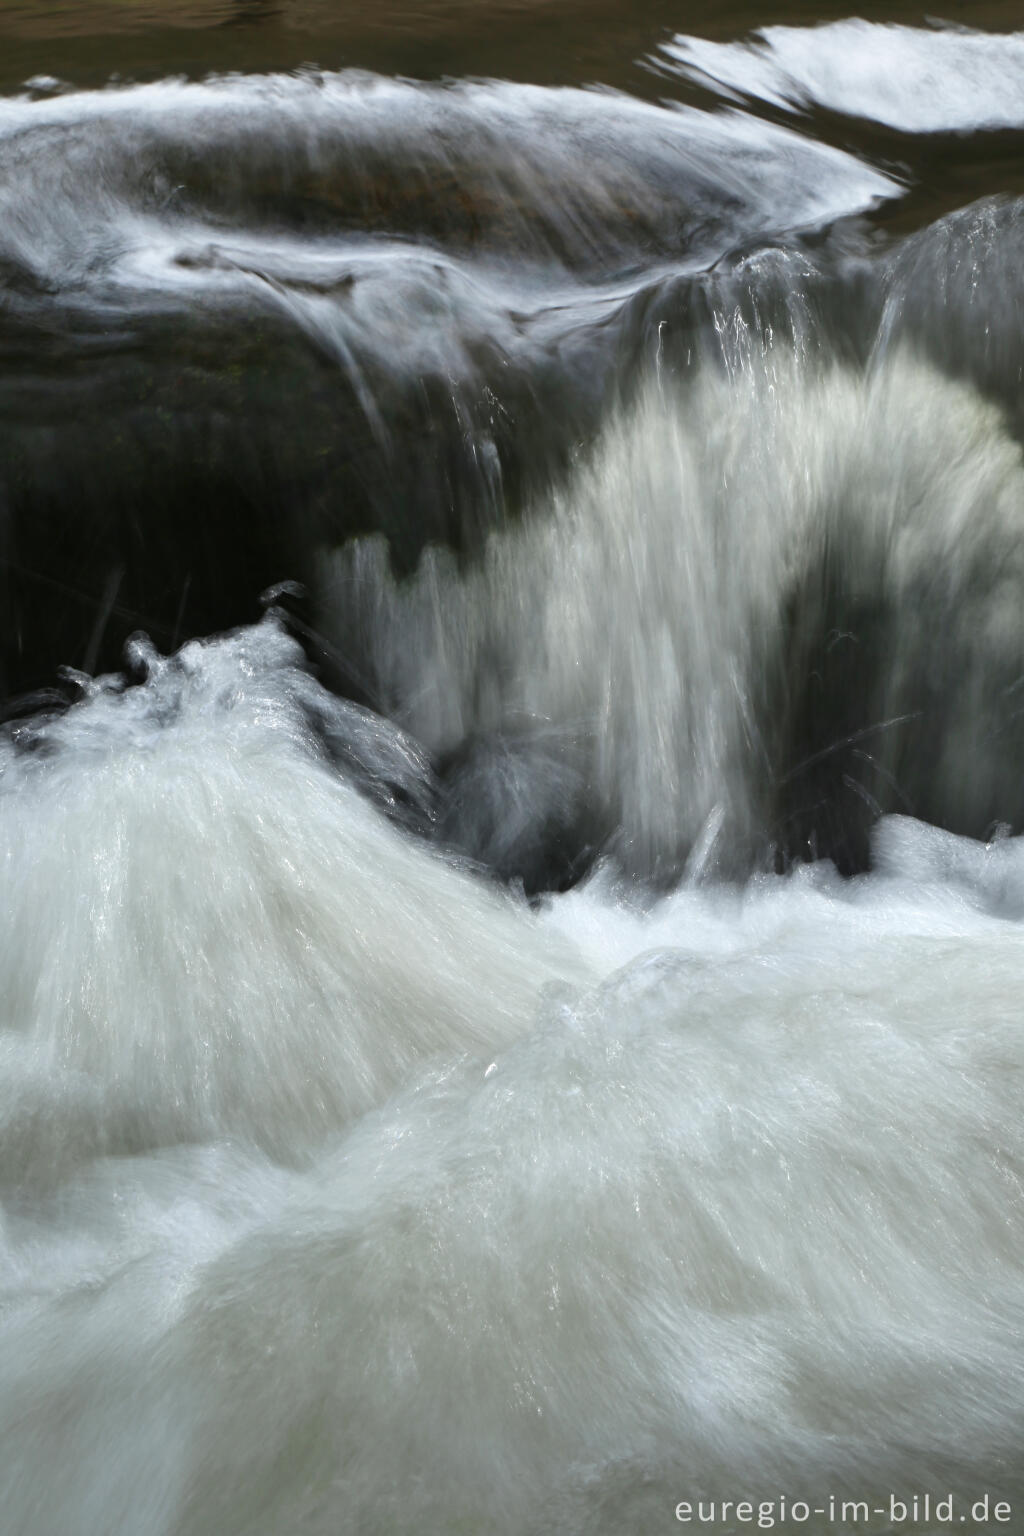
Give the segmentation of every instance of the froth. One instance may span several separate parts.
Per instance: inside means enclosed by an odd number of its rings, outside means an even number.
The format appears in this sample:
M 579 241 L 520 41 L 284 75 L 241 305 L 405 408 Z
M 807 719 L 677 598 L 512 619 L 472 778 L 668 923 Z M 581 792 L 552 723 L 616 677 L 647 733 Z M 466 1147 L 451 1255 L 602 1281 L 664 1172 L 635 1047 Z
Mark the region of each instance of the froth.
M 76 1191 L 78 1253 L 62 1255 L 63 1275 L 5 1319 L 1 1473 L 12 1529 L 215 1533 L 481 1531 L 488 1533 L 670 1531 L 678 1499 L 842 1495 L 882 1502 L 894 1487 L 1020 1496 L 1022 1144 L 1015 1084 L 1022 1054 L 1012 998 L 1021 958 L 1021 929 L 989 908 L 985 851 L 905 823 L 882 826 L 886 872 L 845 884 L 822 866 L 734 890 L 683 890 L 644 913 L 623 911 L 610 888 L 579 889 L 543 921 L 599 956 L 600 982 L 565 987 L 542 1002 L 534 1030 L 501 1048 L 425 1070 L 300 1174 L 282 1175 L 251 1154 L 212 1151 L 98 1165 Z M 120 1248 L 103 1190 L 127 1204 Z M 13 1231 L 12 1249 L 39 1257 L 39 1235 Z M 1020 871 L 1022 848 L 1011 841 L 998 857 Z M 56 1391 L 70 1394 L 71 1414 L 47 1411 Z
M 3 1104 L 6 1178 L 19 1178 L 92 1154 L 235 1134 L 291 1158 L 382 1099 L 421 1061 L 503 1043 L 529 1024 L 539 989 L 550 976 L 575 973 L 572 952 L 542 938 L 531 915 L 398 834 L 319 751 L 310 710 L 333 707 L 300 666 L 300 652 L 272 623 L 219 643 L 189 647 L 171 662 L 154 661 L 151 680 L 127 691 L 110 686 L 7 752 L 0 781 L 0 844 L 7 916 L 0 945 L 0 1012 L 7 1068 Z
M 495 741 L 535 778 L 537 802 L 562 835 L 612 850 L 628 869 L 647 875 L 673 873 L 713 830 L 701 861 L 734 870 L 773 847 L 852 859 L 865 823 L 881 809 L 910 809 L 932 821 L 979 835 L 995 820 L 1019 823 L 1022 813 L 1006 699 L 1024 664 L 1024 634 L 1019 617 L 1024 490 L 1020 451 L 995 407 L 903 352 L 883 356 L 864 374 L 760 345 L 742 325 L 727 367 L 706 367 L 686 384 L 658 379 L 614 419 L 566 486 L 518 527 L 492 535 L 481 561 L 464 570 L 445 551 L 429 550 L 413 580 L 393 580 L 382 541 L 357 544 L 325 560 L 325 606 L 342 648 L 362 656 L 388 709 L 439 757 L 477 763 Z M 477 853 L 495 842 L 494 828 L 473 822 L 456 829 Z

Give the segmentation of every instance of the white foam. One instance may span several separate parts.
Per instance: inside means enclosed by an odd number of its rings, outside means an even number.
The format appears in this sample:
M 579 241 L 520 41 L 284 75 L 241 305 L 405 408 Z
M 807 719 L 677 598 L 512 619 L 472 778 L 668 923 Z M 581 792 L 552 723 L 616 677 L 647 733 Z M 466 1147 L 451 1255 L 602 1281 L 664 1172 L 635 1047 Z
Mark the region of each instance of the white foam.
M 882 825 L 885 871 L 846 885 L 821 868 L 755 882 L 745 891 L 682 891 L 645 913 L 626 911 L 600 882 L 557 904 L 545 922 L 593 952 L 605 979 L 548 996 L 530 1033 L 500 1048 L 432 1067 L 303 1174 L 282 1174 L 251 1154 L 216 1149 L 95 1165 L 73 1194 L 5 1234 L 8 1267 L 19 1262 L 21 1294 L 0 1324 L 5 1383 L 0 1399 L 0 1482 L 12 1531 L 211 1536 L 474 1530 L 504 1535 L 671 1530 L 678 1499 L 849 1496 L 885 1505 L 894 1489 L 1022 1497 L 1017 1451 L 1024 1426 L 1024 1143 L 1016 1085 L 1024 1060 L 1016 1003 L 1024 929 L 991 910 L 987 852 L 905 822 Z M 992 851 L 1022 879 L 1024 843 Z
M 867 118 L 909 133 L 954 132 L 1020 127 L 1024 122 L 1024 33 L 991 34 L 964 28 L 922 28 L 852 19 L 809 28 L 778 26 L 759 29 L 750 42 L 716 42 L 683 34 L 662 45 L 656 61 L 730 96 L 759 99 L 774 106 L 801 109 L 813 103 L 851 116 Z
M 678 864 L 714 828 L 704 860 L 771 834 L 777 788 L 802 770 L 778 721 L 791 687 L 802 688 L 830 629 L 849 613 L 868 612 L 863 633 L 835 636 L 865 651 L 885 634 L 881 654 L 858 675 L 857 728 L 869 730 L 873 772 L 898 778 L 902 793 L 939 821 L 1018 815 L 1017 775 L 1007 741 L 993 739 L 994 722 L 1006 729 L 1006 689 L 1024 672 L 1024 634 L 1019 615 L 1024 498 L 1024 466 L 999 412 L 973 391 L 899 353 L 864 374 L 757 344 L 738 317 L 721 317 L 737 334 L 726 371 L 707 366 L 687 387 L 655 383 L 614 419 L 565 488 L 517 526 L 493 534 L 481 561 L 465 570 L 444 550 L 428 550 L 413 580 L 394 581 L 382 542 L 371 540 L 324 559 L 325 604 L 343 650 L 364 650 L 379 692 L 405 726 L 437 753 L 454 752 L 481 735 L 539 730 L 561 742 L 561 758 L 577 776 L 599 827 L 628 868 L 648 874 Z M 916 750 L 894 727 L 929 703 L 938 715 Z M 797 600 L 806 636 L 787 628 L 787 604 Z M 937 703 L 931 694 L 938 676 L 950 678 Z M 832 573 L 844 596 L 829 608 Z
M 385 1097 L 420 1061 L 498 1045 L 528 1026 L 543 981 L 575 971 L 573 952 L 540 936 L 530 915 L 400 836 L 318 756 L 302 705 L 327 700 L 300 668 L 298 647 L 269 624 L 208 646 L 192 645 L 129 693 L 101 692 L 50 728 L 33 752 L 7 754 L 0 779 L 0 854 L 6 918 L 0 938 L 0 1124 L 5 1178 L 46 1177 L 89 1155 L 234 1134 L 292 1158 Z

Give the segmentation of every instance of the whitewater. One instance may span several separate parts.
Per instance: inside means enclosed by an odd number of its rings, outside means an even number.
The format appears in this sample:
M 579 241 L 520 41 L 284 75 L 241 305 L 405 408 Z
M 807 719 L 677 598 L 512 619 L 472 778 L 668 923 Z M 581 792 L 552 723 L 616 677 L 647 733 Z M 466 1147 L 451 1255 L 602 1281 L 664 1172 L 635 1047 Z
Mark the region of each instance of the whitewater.
M 1010 187 L 912 216 L 918 139 L 957 134 L 961 156 L 1015 132 L 1021 37 L 910 25 L 902 16 L 731 37 L 659 36 L 637 69 L 672 101 L 561 83 L 415 80 L 326 67 L 81 87 L 41 76 L 0 99 L 0 1530 L 18 1536 L 631 1536 L 685 1529 L 867 1532 L 1024 1529 L 1024 778 L 1024 414 L 1020 200 Z

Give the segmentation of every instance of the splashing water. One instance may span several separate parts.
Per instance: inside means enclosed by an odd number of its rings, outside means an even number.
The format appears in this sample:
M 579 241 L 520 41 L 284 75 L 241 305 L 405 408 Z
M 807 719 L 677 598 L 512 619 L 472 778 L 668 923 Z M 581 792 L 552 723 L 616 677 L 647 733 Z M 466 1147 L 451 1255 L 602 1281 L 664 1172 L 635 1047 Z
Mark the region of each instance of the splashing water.
M 357 41 L 390 21 L 284 0 L 280 6 L 204 10 L 207 76 L 123 40 L 134 80 L 93 91 L 45 45 L 47 9 L 4 8 L 27 84 L 0 97 L 0 1520 L 11 1536 L 631 1536 L 679 1529 L 675 1506 L 716 1501 L 716 1530 L 860 1531 L 898 1527 L 890 1500 L 933 1499 L 921 1536 L 937 1536 L 982 1498 L 1024 1510 L 1024 1165 L 1018 989 L 1023 939 L 1024 534 L 1019 35 L 911 26 L 907 15 L 745 31 L 767 17 L 537 7 L 517 19 L 461 9 L 468 50 L 535 27 L 545 67 L 441 65 L 426 34 L 419 81 Z

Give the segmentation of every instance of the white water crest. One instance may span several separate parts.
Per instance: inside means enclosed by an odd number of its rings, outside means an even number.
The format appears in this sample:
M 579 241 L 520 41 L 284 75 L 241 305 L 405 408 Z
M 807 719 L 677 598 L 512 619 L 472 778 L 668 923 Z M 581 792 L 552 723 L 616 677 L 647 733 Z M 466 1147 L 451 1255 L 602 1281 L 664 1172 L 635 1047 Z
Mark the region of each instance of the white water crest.
M 661 46 L 655 61 L 734 98 L 754 98 L 778 107 L 802 109 L 814 104 L 855 117 L 870 119 L 907 133 L 959 132 L 1024 127 L 1024 33 L 999 34 L 954 27 L 920 28 L 852 19 L 810 27 L 772 26 L 758 30 L 751 41 L 717 42 L 693 36 L 679 36 Z
M 367 540 L 324 559 L 325 611 L 343 649 L 361 655 L 387 710 L 435 754 L 465 756 L 478 821 L 467 846 L 491 860 L 503 850 L 502 808 L 490 810 L 483 799 L 496 741 L 521 765 L 538 817 L 569 824 L 585 802 L 593 832 L 635 874 L 671 870 L 709 835 L 720 853 L 777 837 L 782 794 L 804 768 L 836 745 L 805 720 L 817 670 L 845 655 L 847 699 L 823 694 L 811 712 L 837 710 L 837 733 L 863 737 L 864 780 L 852 786 L 868 803 L 927 808 L 936 821 L 1016 819 L 1021 794 L 1013 749 L 1014 691 L 1024 670 L 1024 634 L 1019 599 L 1024 572 L 1024 464 L 999 409 L 904 352 L 883 354 L 866 373 L 755 343 L 741 325 L 721 367 L 707 366 L 689 381 L 655 381 L 616 416 L 562 490 L 515 527 L 492 534 L 481 561 L 464 567 L 444 549 L 427 550 L 413 579 L 394 580 L 383 540 Z
M 536 934 L 530 916 L 448 866 L 418 842 L 411 846 L 330 766 L 308 723 L 307 705 L 331 719 L 333 701 L 301 670 L 299 648 L 270 622 L 228 640 L 187 647 L 170 663 L 151 657 L 152 676 L 143 687 L 101 691 L 0 760 L 0 850 L 5 918 L 0 943 L 0 1140 L 4 1181 L 47 1181 L 84 1157 L 236 1134 L 290 1159 L 386 1097 L 419 1062 L 507 1042 L 529 1024 L 544 979 L 575 974 L 572 953 Z
M 131 695 L 95 697 L 59 727 L 57 751 L 0 779 L 12 944 L 2 955 L 8 1083 L 37 1043 L 47 1060 L 35 1078 L 35 1125 L 5 1121 L 5 1155 L 35 1139 L 34 1199 L 11 1190 L 0 1235 L 0 1495 L 11 1536 L 257 1536 L 474 1531 L 499 1535 L 672 1530 L 679 1499 L 846 1497 L 884 1503 L 892 1489 L 1021 1498 L 1019 1447 L 1024 1429 L 1024 1143 L 1017 1090 L 1024 1056 L 1015 998 L 1024 951 L 1024 843 L 973 844 L 896 817 L 877 829 L 875 874 L 844 884 L 827 865 L 641 905 L 604 876 L 531 917 L 430 856 L 332 779 L 295 726 L 298 676 L 270 628 L 188 654 Z M 21 828 L 43 848 L 38 879 L 16 862 Z M 38 1147 L 63 1126 L 63 1164 L 40 1166 Z M 105 1136 L 70 1134 L 83 1103 Z M 140 875 L 157 861 L 159 920 Z M 124 1086 L 137 1115 L 125 1136 Z

